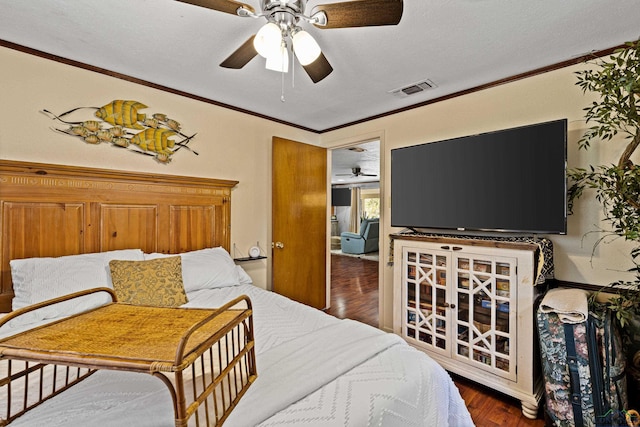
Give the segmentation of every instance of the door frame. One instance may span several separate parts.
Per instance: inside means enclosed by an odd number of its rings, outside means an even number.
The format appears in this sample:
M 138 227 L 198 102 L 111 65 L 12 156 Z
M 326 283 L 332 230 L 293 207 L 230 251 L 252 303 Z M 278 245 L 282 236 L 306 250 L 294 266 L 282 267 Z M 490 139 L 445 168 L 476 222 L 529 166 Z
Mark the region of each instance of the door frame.
M 328 157 L 327 161 L 328 171 L 327 181 L 328 191 L 328 198 L 331 194 L 332 158 L 335 150 L 358 145 L 367 142 L 378 140 L 380 145 L 379 148 L 380 156 L 379 160 L 380 172 L 380 229 L 378 273 L 378 327 L 389 332 L 393 332 L 393 317 L 391 313 L 387 324 L 391 326 L 385 328 L 385 313 L 386 303 L 392 307 L 393 301 L 393 290 L 392 286 L 386 293 L 385 284 L 385 267 L 389 249 L 388 247 L 387 228 L 385 224 L 386 214 L 385 216 L 386 207 L 390 205 L 390 200 L 387 204 L 387 193 L 385 190 L 385 175 L 387 161 L 385 153 L 385 136 L 384 131 L 379 131 L 331 142 L 322 145 L 327 148 L 327 153 Z M 330 305 L 331 275 L 331 222 L 327 221 L 327 298 L 327 304 Z M 331 203 L 328 199 L 327 208 L 327 218 L 331 218 Z M 394 276 L 391 271 L 390 277 Z

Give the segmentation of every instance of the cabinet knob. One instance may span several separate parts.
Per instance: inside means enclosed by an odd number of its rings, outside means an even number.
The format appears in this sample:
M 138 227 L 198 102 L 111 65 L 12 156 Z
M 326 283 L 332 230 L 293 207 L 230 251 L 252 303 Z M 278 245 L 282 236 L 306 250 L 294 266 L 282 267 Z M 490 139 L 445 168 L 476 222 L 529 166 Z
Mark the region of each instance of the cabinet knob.
M 445 303 L 445 307 L 448 308 L 456 309 L 454 308 L 456 307 L 455 303 Z
M 281 242 L 275 242 L 274 246 L 276 246 L 274 247 L 278 249 L 282 249 L 284 248 L 284 244 Z

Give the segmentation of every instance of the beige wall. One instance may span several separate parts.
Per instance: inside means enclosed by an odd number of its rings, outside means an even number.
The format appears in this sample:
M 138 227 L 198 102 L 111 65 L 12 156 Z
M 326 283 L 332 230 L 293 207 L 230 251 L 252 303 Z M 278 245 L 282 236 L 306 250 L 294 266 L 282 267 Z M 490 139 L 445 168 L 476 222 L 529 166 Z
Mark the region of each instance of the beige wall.
M 380 137 L 382 160 L 381 195 L 383 202 L 381 239 L 382 325 L 390 329 L 392 320 L 392 270 L 386 264 L 389 248 L 388 234 L 400 230 L 390 228 L 390 150 L 399 147 L 562 118 L 569 119 L 569 167 L 616 161 L 624 141 L 595 146 L 590 152 L 577 151 L 576 142 L 586 129 L 582 109 L 592 100 L 575 86 L 574 72 L 584 67 L 578 66 L 567 68 L 320 135 L 265 120 L 11 50 L 0 47 L 0 118 L 0 158 L 7 159 L 239 180 L 233 192 L 232 225 L 232 241 L 244 252 L 257 241 L 266 251 L 271 240 L 270 227 L 271 137 L 274 135 L 333 148 Z M 77 139 L 49 130 L 55 123 L 38 111 L 45 109 L 58 113 L 79 106 L 100 106 L 114 99 L 135 99 L 150 106 L 145 112 L 163 112 L 182 122 L 185 131 L 199 133 L 190 146 L 201 154 L 196 156 L 186 151 L 176 153 L 171 164 L 161 165 L 150 159 L 105 145 L 91 146 Z M 562 280 L 598 284 L 606 284 L 627 276 L 623 272 L 631 266 L 628 254 L 630 245 L 620 241 L 607 241 L 592 253 L 594 242 L 603 235 L 591 232 L 600 228 L 601 210 L 592 197 L 578 202 L 576 215 L 569 217 L 567 236 L 551 236 L 555 249 L 556 277 Z M 267 286 L 269 278 L 268 263 L 263 260 L 243 264 L 258 285 Z
M 625 144 L 623 139 L 601 145 L 595 144 L 590 151 L 578 150 L 577 141 L 586 130 L 582 109 L 593 100 L 592 94 L 584 95 L 576 85 L 575 71 L 585 68 L 581 65 L 547 73 L 383 118 L 327 133 L 322 135 L 322 145 L 331 148 L 380 136 L 383 161 L 381 189 L 384 201 L 381 236 L 381 259 L 386 262 L 389 252 L 388 234 L 402 230 L 390 227 L 390 149 L 563 118 L 568 118 L 568 165 L 572 167 L 615 162 Z M 554 257 L 556 277 L 562 280 L 603 285 L 622 279 L 631 279 L 626 270 L 632 266 L 629 254 L 630 245 L 620 240 L 607 239 L 592 253 L 595 242 L 604 234 L 591 232 L 605 226 L 601 222 L 601 209 L 593 197 L 583 197 L 575 207 L 576 213 L 568 218 L 568 233 L 564 236 L 549 236 L 554 245 Z M 382 282 L 381 305 L 381 323 L 388 329 L 392 324 L 392 269 L 383 262 L 379 268 Z
M 312 133 L 136 84 L 0 47 L 0 153 L 0 158 L 6 159 L 146 172 L 236 180 L 240 181 L 232 193 L 232 243 L 246 256 L 249 248 L 259 242 L 263 250 L 270 251 L 271 195 L 271 139 L 274 135 L 310 143 L 317 143 L 319 135 Z M 197 133 L 190 145 L 199 155 L 182 150 L 174 154 L 170 164 L 159 164 L 150 157 L 135 154 L 106 144 L 90 145 L 77 138 L 55 132 L 49 128 L 60 124 L 40 112 L 43 108 L 57 114 L 79 106 L 102 106 L 115 99 L 137 100 L 148 106 L 144 113 L 163 112 L 181 123 L 186 134 Z M 268 263 L 264 260 L 242 263 L 257 284 L 267 286 L 269 280 Z M 68 116 L 77 120 L 93 119 L 93 110 Z

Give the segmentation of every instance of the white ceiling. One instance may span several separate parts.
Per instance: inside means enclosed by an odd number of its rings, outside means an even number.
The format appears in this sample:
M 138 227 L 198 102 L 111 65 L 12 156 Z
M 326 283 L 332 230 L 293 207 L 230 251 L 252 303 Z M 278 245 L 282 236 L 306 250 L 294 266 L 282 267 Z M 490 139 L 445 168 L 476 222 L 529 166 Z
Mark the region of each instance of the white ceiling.
M 465 90 L 615 46 L 640 37 L 640 8 L 636 0 L 405 0 L 403 17 L 398 26 L 369 27 L 321 30 L 304 22 L 303 27 L 315 37 L 335 71 L 326 78 L 314 85 L 299 65 L 282 80 L 280 74 L 264 69 L 264 59 L 256 57 L 240 70 L 225 69 L 217 66 L 265 23 L 264 19 L 244 18 L 171 0 L 0 0 L 0 40 L 6 41 L 152 83 L 319 132 Z M 424 80 L 430 79 L 438 87 L 404 98 L 391 95 L 389 91 Z M 336 3 L 331 0 L 309 0 L 307 13 L 317 4 Z M 247 4 L 260 11 L 260 0 L 245 0 Z
M 331 183 L 337 185 L 348 185 L 368 183 L 379 183 L 380 177 L 380 140 L 365 142 L 344 148 L 333 149 L 331 153 L 332 165 L 332 172 Z M 373 175 L 375 176 L 356 176 L 352 173 L 352 169 L 357 167 L 361 169 L 362 174 Z

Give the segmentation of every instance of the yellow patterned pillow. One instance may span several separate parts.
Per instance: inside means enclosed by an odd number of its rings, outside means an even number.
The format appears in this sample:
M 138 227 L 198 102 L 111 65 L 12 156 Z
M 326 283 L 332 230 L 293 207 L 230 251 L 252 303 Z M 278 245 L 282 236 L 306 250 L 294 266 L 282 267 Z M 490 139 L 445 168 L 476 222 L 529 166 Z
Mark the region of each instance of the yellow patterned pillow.
M 165 307 L 176 307 L 188 302 L 183 284 L 181 261 L 181 256 L 175 256 L 142 261 L 113 260 L 109 262 L 113 286 L 119 302 L 139 305 Z

